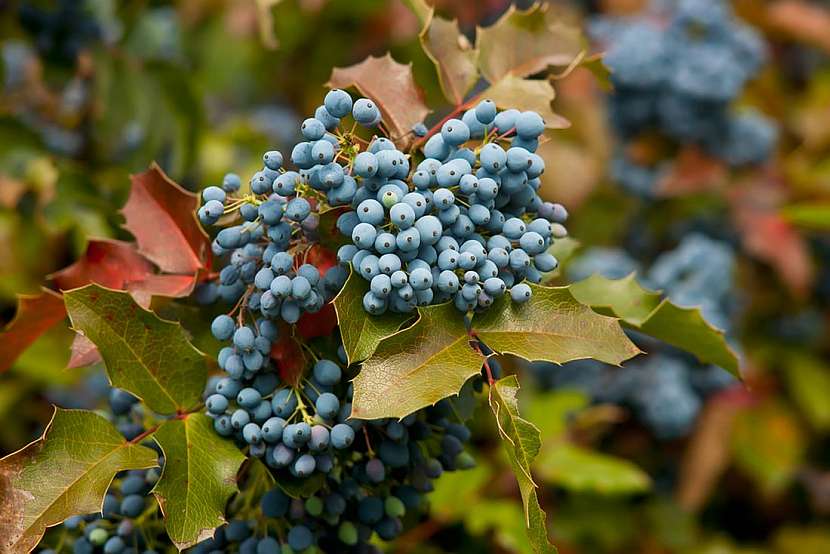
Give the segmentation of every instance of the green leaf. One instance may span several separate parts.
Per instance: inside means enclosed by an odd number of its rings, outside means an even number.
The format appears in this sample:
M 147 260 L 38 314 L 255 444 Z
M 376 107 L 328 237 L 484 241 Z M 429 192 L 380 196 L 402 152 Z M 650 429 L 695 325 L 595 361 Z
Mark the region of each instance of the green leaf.
M 740 376 L 738 357 L 728 344 L 723 333 L 708 323 L 697 308 L 684 308 L 674 305 L 667 299 L 662 299 L 660 294 L 647 290 L 639 285 L 633 274 L 621 280 L 611 280 L 599 275 L 594 275 L 570 286 L 572 293 L 582 303 L 619 317 L 628 326 L 693 354 L 703 363 L 720 366 L 736 376 Z
M 419 309 L 420 318 L 415 324 L 383 340 L 373 355 L 365 361 L 360 372 L 354 381 L 354 393 L 351 416 L 363 419 L 394 417 L 402 418 L 418 409 L 431 405 L 444 398 L 458 393 L 467 379 L 480 371 L 483 358 L 470 347 L 463 315 L 452 304 L 443 304 Z
M 192 408 L 200 402 L 207 378 L 206 358 L 189 341 L 184 329 L 177 323 L 166 321 L 137 305 L 128 293 L 115 291 L 94 285 L 65 292 L 64 299 L 74 329 L 85 336 L 97 346 L 105 363 L 110 381 L 114 386 L 125 389 L 142 399 L 150 409 L 160 414 L 172 414 Z
M 165 519 L 166 530 L 173 543 L 180 550 L 213 536 L 214 530 L 225 522 L 224 511 L 228 498 L 237 491 L 236 480 L 238 470 L 245 459 L 244 454 L 230 441 L 222 438 L 214 431 L 212 419 L 201 413 L 194 413 L 182 418 L 173 419 L 166 422 L 156 431 L 154 437 L 164 453 L 165 463 L 161 477 L 152 491 L 157 498 Z
M 797 226 L 821 231 L 830 229 L 830 203 L 821 203 L 811 202 L 802 204 L 795 204 L 787 206 L 782 209 L 782 213 L 785 218 Z
M 617 365 L 640 352 L 626 336 L 615 319 L 598 314 L 576 300 L 567 287 L 546 287 L 531 285 L 533 294 L 530 300 L 521 304 L 512 302 L 508 296 L 503 297 L 481 316 L 476 316 L 473 321 L 473 328 L 476 334 L 488 347 L 502 354 L 508 353 L 530 360 L 543 360 L 555 363 L 562 363 L 578 359 L 592 358 L 610 364 Z
M 525 111 L 530 110 L 535 111 L 541 115 L 547 128 L 556 129 L 566 128 L 570 126 L 569 120 L 553 112 L 551 105 L 556 93 L 549 81 L 525 79 L 512 75 L 508 75 L 494 83 L 482 93 L 481 97 L 492 99 L 500 109 L 514 108 Z
M 69 516 L 100 512 L 106 491 L 117 472 L 132 469 L 144 469 L 157 466 L 157 453 L 151 449 L 137 444 L 128 443 L 109 421 L 94 412 L 57 409 L 43 436 L 22 449 L 0 460 L 0 538 L 0 549 L 4 552 L 28 552 L 36 546 L 47 527 L 59 524 Z
M 456 19 L 451 21 L 435 15 L 433 10 L 429 10 L 423 29 L 419 36 L 423 50 L 435 65 L 442 91 L 446 99 L 457 106 L 463 103 L 465 96 L 478 80 L 479 74 L 477 62 L 478 58 L 478 50 L 473 47 L 465 35 L 460 32 Z
M 547 4 L 536 4 L 524 12 L 511 6 L 497 22 L 491 26 L 477 29 L 476 47 L 480 52 L 479 64 L 483 75 L 490 83 L 494 83 L 509 75 L 524 77 L 544 71 L 550 66 L 570 66 L 583 52 L 585 45 L 579 26 L 564 22 L 562 15 Z
M 825 363 L 818 359 L 805 355 L 793 355 L 787 361 L 785 375 L 787 379 L 790 393 L 803 414 L 814 428 L 819 431 L 827 431 L 830 427 L 830 402 L 826 399 L 830 398 L 830 372 Z
M 592 492 L 609 495 L 618 494 L 631 494 L 644 492 L 650 489 L 650 477 L 634 464 L 626 460 L 607 455 L 563 442 L 545 447 L 536 462 L 535 466 L 541 479 L 550 484 L 557 485 L 570 491 L 579 493 Z
M 523 396 L 524 400 L 522 408 L 527 419 L 539 428 L 541 434 L 545 441 L 559 441 L 566 436 L 569 418 L 574 414 L 583 410 L 588 407 L 590 400 L 583 391 L 565 388 L 539 394 L 530 393 Z
M 557 553 L 556 549 L 548 540 L 545 512 L 541 509 L 536 491 L 537 486 L 531 474 L 531 466 L 539 451 L 541 444 L 539 429 L 528 421 L 520 417 L 518 407 L 518 397 L 519 385 L 515 376 L 510 376 L 496 382 L 491 386 L 489 402 L 495 417 L 505 450 L 517 479 L 524 507 L 525 525 L 527 534 L 535 553 Z
M 755 482 L 763 493 L 772 495 L 779 494 L 789 486 L 802 466 L 809 443 L 809 438 L 792 408 L 783 402 L 773 400 L 749 408 L 738 414 L 731 436 L 731 447 L 736 468 Z
M 376 316 L 367 314 L 363 307 L 363 297 L 368 290 L 368 283 L 357 272 L 352 271 L 344 286 L 333 301 L 342 340 L 349 364 L 369 358 L 375 351 L 382 340 L 396 333 L 400 328 L 411 316 L 389 312 Z

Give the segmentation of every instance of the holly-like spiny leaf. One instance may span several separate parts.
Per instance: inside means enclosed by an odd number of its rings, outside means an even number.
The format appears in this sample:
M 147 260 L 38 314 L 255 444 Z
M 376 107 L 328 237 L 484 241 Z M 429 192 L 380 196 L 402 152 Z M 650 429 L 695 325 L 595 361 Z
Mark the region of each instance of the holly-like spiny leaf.
M 434 14 L 434 9 L 429 9 L 424 26 L 419 36 L 423 50 L 435 65 L 442 91 L 446 99 L 457 106 L 462 104 L 466 95 L 479 79 L 478 63 L 478 50 L 472 46 L 467 38 L 460 30 L 456 20 L 448 20 Z
M 199 202 L 198 195 L 187 191 L 171 180 L 155 163 L 148 170 L 131 177 L 132 185 L 128 200 L 122 211 L 126 219 L 125 227 L 135 236 L 141 253 L 154 263 L 164 272 L 178 274 L 191 274 L 208 267 L 211 254 L 209 239 L 196 218 L 196 212 Z
M 495 83 L 509 75 L 524 77 L 541 72 L 552 66 L 568 67 L 585 51 L 585 44 L 579 26 L 566 22 L 560 13 L 550 8 L 548 4 L 537 3 L 526 10 L 518 10 L 512 5 L 497 22 L 491 26 L 477 29 L 476 46 L 479 51 L 479 63 L 483 76 L 491 83 Z
M 125 389 L 142 399 L 149 408 L 159 414 L 172 414 L 189 409 L 198 404 L 207 379 L 207 367 L 204 355 L 191 344 L 183 328 L 177 323 L 163 320 L 138 305 L 127 293 L 105 289 L 95 284 L 64 293 L 65 303 L 74 329 L 83 334 L 95 344 L 103 357 L 109 378 L 114 386 Z
M 66 312 L 63 302 L 59 294 L 47 289 L 42 289 L 38 295 L 19 295 L 17 310 L 15 317 L 0 334 L 0 373 L 8 370 L 17 358 L 39 337 L 65 318 Z
M 334 88 L 348 88 L 354 86 L 359 92 L 373 101 L 382 112 L 382 120 L 392 138 L 396 139 L 400 148 L 405 149 L 412 126 L 423 121 L 430 111 L 424 102 L 423 93 L 414 81 L 411 64 L 399 64 L 388 54 L 382 57 L 370 56 L 360 63 L 343 68 L 334 68 L 327 86 Z
M 545 287 L 531 284 L 532 296 L 527 302 L 520 304 L 511 301 L 510 297 L 502 297 L 485 313 L 472 319 L 474 332 L 488 347 L 502 354 L 512 354 L 528 360 L 543 360 L 559 364 L 578 359 L 592 358 L 613 365 L 617 365 L 639 353 L 639 349 L 628 339 L 615 318 L 600 315 L 578 301 L 567 287 Z
M 176 418 L 163 423 L 155 433 L 154 438 L 164 452 L 165 462 L 161 477 L 152 491 L 158 500 L 165 520 L 166 530 L 172 542 L 180 550 L 213 536 L 214 530 L 225 522 L 224 515 L 225 506 L 230 496 L 237 491 L 236 476 L 246 456 L 230 441 L 222 438 L 214 431 L 212 419 L 201 413 L 193 413 L 181 418 Z
M 525 111 L 529 110 L 537 112 L 543 119 L 547 128 L 554 129 L 562 129 L 570 126 L 570 121 L 552 111 L 551 103 L 555 96 L 555 92 L 549 81 L 528 79 L 508 75 L 493 84 L 481 94 L 482 98 L 490 98 L 501 110 L 513 108 Z
M 354 396 L 352 406 L 352 417 L 364 419 L 395 417 L 402 418 L 418 409 L 431 405 L 448 396 L 457 394 L 467 379 L 480 371 L 483 358 L 470 347 L 463 316 L 451 303 L 419 308 L 420 317 L 415 324 L 382 340 L 372 356 L 365 361 L 360 372 L 354 381 Z M 362 317 L 373 317 L 363 313 Z
M 106 492 L 116 473 L 123 470 L 152 468 L 157 465 L 157 453 L 150 448 L 127 442 L 111 423 L 101 416 L 92 412 L 57 408 L 43 436 L 22 449 L 0 460 L 0 550 L 4 552 L 29 552 L 37 545 L 46 528 L 60 523 L 69 516 L 100 512 Z
M 363 297 L 368 290 L 368 283 L 357 272 L 352 271 L 344 286 L 333 301 L 337 316 L 342 341 L 349 364 L 369 358 L 375 351 L 382 340 L 396 333 L 405 322 L 411 318 L 407 315 L 389 312 L 376 316 L 367 314 L 363 307 Z
M 555 554 L 557 550 L 548 540 L 545 512 L 540 507 L 536 490 L 537 486 L 531 474 L 531 466 L 539 451 L 541 444 L 540 434 L 537 427 L 520 416 L 518 408 L 518 395 L 519 385 L 515 376 L 510 376 L 491 384 L 489 395 L 489 404 L 495 416 L 502 442 L 518 482 L 524 508 L 526 532 L 535 553 Z
M 613 280 L 598 275 L 594 275 L 570 286 L 573 296 L 584 304 L 600 310 L 605 310 L 620 318 L 625 325 L 693 354 L 703 363 L 717 365 L 740 377 L 738 357 L 727 343 L 723 332 L 710 325 L 703 317 L 699 309 L 678 307 L 657 293 L 641 288 L 633 274 L 623 279 Z
M 171 297 L 185 297 L 191 293 L 196 283 L 196 274 L 157 274 L 152 263 L 135 249 L 133 244 L 121 241 L 106 239 L 94 239 L 89 241 L 85 253 L 78 261 L 52 275 L 52 279 L 61 290 L 69 290 L 93 283 L 112 289 L 129 291 L 140 305 L 149 307 L 153 295 Z

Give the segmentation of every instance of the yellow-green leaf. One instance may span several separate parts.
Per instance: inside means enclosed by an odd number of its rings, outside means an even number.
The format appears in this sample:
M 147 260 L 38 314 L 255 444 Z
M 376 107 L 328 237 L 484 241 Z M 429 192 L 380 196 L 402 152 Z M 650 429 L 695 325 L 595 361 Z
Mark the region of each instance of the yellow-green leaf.
M 114 386 L 127 390 L 143 400 L 150 409 L 160 414 L 171 414 L 189 409 L 200 403 L 207 377 L 206 357 L 192 345 L 180 324 L 160 319 L 155 314 L 140 307 L 127 292 L 113 291 L 94 284 L 64 293 L 65 303 L 74 329 L 85 336 L 97 346 L 105 363 L 109 378 Z
M 0 460 L 0 552 L 28 552 L 36 546 L 47 527 L 59 524 L 67 517 L 101 511 L 105 494 L 116 473 L 123 470 L 152 468 L 157 465 L 157 454 L 151 448 L 127 442 L 111 423 L 101 416 L 91 411 L 57 409 L 43 436 L 22 449 Z
M 789 406 L 779 401 L 769 401 L 740 412 L 736 419 L 731 438 L 731 448 L 736 468 L 756 483 L 762 492 L 772 495 L 778 494 L 790 485 L 802 464 L 809 444 L 808 439 L 796 415 Z
M 364 295 L 368 290 L 368 283 L 356 272 L 352 271 L 343 288 L 333 301 L 343 344 L 349 364 L 369 358 L 375 351 L 381 341 L 397 332 L 400 328 L 412 316 L 389 312 L 376 316 L 367 314 L 363 307 L 362 300 Z
M 518 404 L 519 385 L 515 376 L 509 376 L 494 383 L 490 389 L 489 402 L 497 423 L 502 442 L 518 482 L 524 508 L 525 524 L 526 532 L 535 553 L 557 553 L 556 549 L 548 540 L 545 512 L 540 507 L 536 490 L 537 486 L 531 474 L 531 467 L 541 447 L 540 433 L 537 427 L 519 415 Z
M 794 204 L 784 207 L 782 211 L 785 218 L 794 224 L 802 227 L 821 231 L 830 229 L 830 203 L 809 202 L 811 203 Z
M 544 71 L 550 66 L 570 66 L 583 52 L 585 45 L 579 26 L 565 21 L 560 12 L 550 9 L 550 5 L 537 3 L 527 10 L 518 10 L 512 5 L 494 25 L 477 30 L 476 46 L 480 53 L 480 66 L 482 74 L 492 84 L 509 75 L 523 77 Z
M 650 489 L 650 478 L 638 467 L 627 460 L 607 455 L 564 442 L 545 447 L 536 461 L 535 467 L 541 479 L 550 484 L 556 485 L 574 492 L 592 492 L 609 495 L 614 494 L 631 494 L 644 492 Z
M 446 99 L 455 105 L 460 105 L 469 91 L 479 79 L 478 62 L 478 50 L 472 46 L 466 36 L 460 32 L 456 19 L 451 21 L 435 15 L 433 10 L 429 10 L 424 26 L 419 37 L 423 50 L 435 65 L 442 91 Z
M 531 284 L 533 294 L 530 300 L 521 304 L 514 303 L 507 297 L 503 297 L 481 316 L 476 316 L 473 321 L 473 328 L 476 334 L 488 347 L 502 354 L 508 353 L 530 360 L 543 360 L 555 363 L 562 363 L 578 359 L 592 358 L 609 364 L 618 365 L 623 361 L 639 353 L 639 349 L 627 338 L 615 318 L 600 315 L 576 300 L 567 287 L 545 287 Z
M 458 393 L 467 379 L 480 371 L 483 358 L 470 347 L 463 316 L 452 304 L 443 304 L 419 309 L 420 317 L 415 324 L 383 340 L 372 356 L 365 361 L 360 372 L 354 381 L 354 394 L 352 406 L 352 416 L 363 419 L 373 419 L 387 417 L 403 417 L 421 408 L 431 405 L 444 398 Z
M 830 427 L 830 384 L 830 367 L 820 359 L 805 355 L 794 355 L 787 359 L 785 375 L 788 383 L 790 393 L 803 414 L 814 428 L 819 431 L 827 431 Z
M 494 83 L 482 93 L 481 97 L 491 99 L 501 109 L 508 109 L 513 108 L 525 111 L 530 110 L 539 113 L 542 117 L 547 128 L 556 129 L 566 128 L 570 126 L 569 120 L 553 112 L 551 104 L 555 96 L 555 92 L 549 81 L 526 79 L 512 75 L 508 75 Z
M 645 289 L 639 285 L 633 274 L 623 279 L 613 280 L 597 275 L 571 285 L 570 289 L 577 300 L 594 308 L 618 316 L 628 326 L 693 354 L 703 363 L 719 366 L 739 377 L 739 359 L 727 343 L 724 333 L 707 322 L 698 308 L 684 308 L 677 306 L 657 293 Z
M 227 501 L 237 490 L 236 479 L 238 470 L 245 459 L 244 455 L 231 441 L 223 439 L 214 431 L 212 420 L 204 414 L 195 413 L 182 418 L 173 419 L 166 422 L 156 431 L 154 437 L 164 453 L 165 463 L 161 477 L 152 491 L 157 498 L 165 519 L 166 530 L 172 542 L 180 550 L 213 536 L 214 530 L 225 522 L 224 511 Z

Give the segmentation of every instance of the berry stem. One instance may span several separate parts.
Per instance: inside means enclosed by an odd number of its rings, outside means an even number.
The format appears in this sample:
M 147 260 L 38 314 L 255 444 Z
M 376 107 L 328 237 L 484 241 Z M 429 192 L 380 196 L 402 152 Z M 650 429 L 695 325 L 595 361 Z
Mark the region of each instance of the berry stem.
M 455 108 L 441 120 L 428 130 L 427 134 L 413 143 L 411 150 L 416 150 L 430 138 L 435 134 L 439 132 L 444 124 L 451 119 L 457 116 L 477 103 L 481 95 L 476 95 Z

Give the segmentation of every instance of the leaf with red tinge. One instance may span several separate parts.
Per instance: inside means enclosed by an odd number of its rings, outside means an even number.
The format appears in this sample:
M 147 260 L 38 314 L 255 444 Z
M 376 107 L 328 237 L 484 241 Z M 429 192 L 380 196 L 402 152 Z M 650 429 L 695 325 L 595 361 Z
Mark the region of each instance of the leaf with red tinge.
M 94 283 L 113 289 L 129 291 L 142 307 L 149 307 L 153 295 L 172 297 L 185 297 L 191 293 L 196 282 L 195 274 L 183 275 L 156 274 L 154 266 L 136 250 L 134 244 L 108 239 L 94 239 L 89 241 L 85 255 L 72 265 L 52 275 L 52 279 L 61 290 L 68 290 Z
M 282 381 L 293 386 L 299 384 L 306 367 L 306 359 L 305 354 L 297 340 L 290 335 L 290 329 L 286 326 L 282 326 L 280 330 L 281 335 L 278 341 L 273 344 L 270 356 L 277 364 L 279 375 Z
M 479 79 L 478 62 L 478 51 L 472 46 L 467 38 L 460 30 L 457 20 L 448 20 L 435 15 L 433 9 L 429 9 L 424 26 L 420 34 L 420 40 L 423 50 L 435 65 L 441 88 L 445 98 L 457 106 L 462 104 L 466 95 Z
M 727 170 L 724 163 L 706 154 L 697 147 L 687 147 L 682 150 L 668 172 L 657 182 L 657 193 L 662 196 L 678 196 L 709 191 L 725 184 L 727 176 Z
M 42 293 L 35 295 L 19 295 L 17 312 L 14 318 L 0 335 L 0 373 L 8 370 L 16 359 L 40 336 L 66 317 L 66 312 L 63 301 L 60 295 L 48 289 L 42 289 Z
M 780 206 L 783 202 L 781 190 L 769 183 L 754 183 L 745 187 L 734 189 L 729 196 L 732 207 L 733 217 L 746 251 L 758 259 L 771 265 L 785 284 L 796 294 L 805 295 L 810 288 L 814 277 L 814 269 L 806 240 L 798 231 L 780 212 Z
M 585 46 L 580 27 L 567 21 L 560 11 L 553 9 L 547 4 L 536 3 L 527 10 L 519 10 L 512 6 L 491 26 L 477 29 L 476 47 L 479 51 L 479 64 L 482 74 L 488 82 L 494 83 L 508 76 L 525 77 L 541 72 L 551 66 L 568 67 L 584 54 Z
M 781 0 L 773 3 L 765 11 L 767 23 L 773 30 L 786 35 L 798 41 L 814 45 L 830 53 L 830 10 L 815 3 L 802 0 Z
M 51 277 L 60 290 L 68 290 L 77 288 L 93 283 L 117 290 L 126 290 L 130 283 L 144 280 L 149 275 L 153 273 L 153 265 L 139 253 L 131 243 L 106 239 L 94 239 L 89 241 L 84 255 L 77 261 L 71 265 L 55 273 Z
M 67 369 L 72 369 L 86 367 L 102 361 L 100 353 L 95 345 L 86 337 L 80 333 L 76 333 L 71 346 L 70 360 L 67 365 Z
M 307 313 L 303 314 L 297 323 L 296 328 L 299 335 L 307 340 L 332 335 L 337 324 L 337 317 L 333 303 L 326 303 L 322 309 L 315 313 Z
M 388 54 L 383 57 L 369 57 L 357 64 L 343 68 L 334 68 L 327 86 L 334 88 L 348 88 L 354 86 L 360 93 L 374 101 L 382 113 L 382 120 L 389 132 L 391 138 L 399 139 L 398 142 L 406 142 L 406 137 L 412 138 L 410 132 L 413 125 L 422 121 L 431 112 L 425 104 L 423 93 L 414 81 L 411 64 L 399 64 Z
M 199 202 L 198 195 L 185 190 L 173 181 L 154 163 L 146 172 L 131 176 L 132 186 L 128 200 L 122 211 L 126 219 L 125 228 L 134 235 L 138 243 L 140 252 L 157 265 L 163 272 L 184 274 L 193 273 L 209 266 L 210 252 L 209 238 L 195 217 Z

